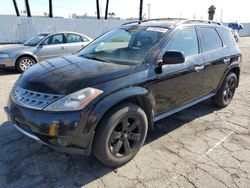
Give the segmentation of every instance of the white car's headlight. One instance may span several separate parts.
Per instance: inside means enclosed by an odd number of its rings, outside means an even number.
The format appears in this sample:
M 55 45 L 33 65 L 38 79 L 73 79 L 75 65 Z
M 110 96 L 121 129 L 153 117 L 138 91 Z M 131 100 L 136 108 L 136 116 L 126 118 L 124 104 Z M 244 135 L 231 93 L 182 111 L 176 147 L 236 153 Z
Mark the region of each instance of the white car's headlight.
M 81 90 L 66 96 L 56 101 L 48 106 L 43 110 L 48 111 L 73 111 L 82 109 L 85 107 L 93 100 L 102 93 L 103 93 L 103 91 L 93 88 L 86 88 Z
M 8 54 L 0 54 L 0 58 L 8 58 L 9 57 Z

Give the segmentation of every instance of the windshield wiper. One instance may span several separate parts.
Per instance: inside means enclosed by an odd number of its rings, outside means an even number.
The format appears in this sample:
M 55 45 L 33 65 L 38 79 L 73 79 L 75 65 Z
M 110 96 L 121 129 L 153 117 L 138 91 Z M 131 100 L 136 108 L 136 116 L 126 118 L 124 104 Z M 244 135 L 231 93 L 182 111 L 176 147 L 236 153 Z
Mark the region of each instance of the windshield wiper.
M 87 59 L 89 59 L 103 62 L 110 63 L 112 62 L 99 58 L 95 57 L 81 56 Z

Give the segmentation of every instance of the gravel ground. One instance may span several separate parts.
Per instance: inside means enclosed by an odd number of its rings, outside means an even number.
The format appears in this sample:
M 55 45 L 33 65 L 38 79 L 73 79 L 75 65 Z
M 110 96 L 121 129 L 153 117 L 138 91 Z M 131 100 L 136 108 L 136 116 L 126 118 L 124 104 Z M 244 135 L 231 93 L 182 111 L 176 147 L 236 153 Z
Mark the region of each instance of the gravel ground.
M 113 187 L 186 187 L 204 187 L 202 188 L 228 187 L 232 188 L 237 187 L 245 188 L 250 187 L 250 68 L 250 38 L 243 38 L 239 45 L 243 54 L 243 70 L 241 76 L 240 85 L 231 104 L 227 107 L 223 109 L 216 108 L 208 101 L 204 102 L 157 122 L 155 130 L 149 133 L 145 145 L 132 161 L 120 168 L 116 169 L 107 168 L 92 157 L 85 157 L 77 155 L 68 155 L 51 150 L 18 133 L 7 121 L 2 109 L 5 106 L 10 89 L 19 75 L 14 71 L 0 70 L 0 187 Z

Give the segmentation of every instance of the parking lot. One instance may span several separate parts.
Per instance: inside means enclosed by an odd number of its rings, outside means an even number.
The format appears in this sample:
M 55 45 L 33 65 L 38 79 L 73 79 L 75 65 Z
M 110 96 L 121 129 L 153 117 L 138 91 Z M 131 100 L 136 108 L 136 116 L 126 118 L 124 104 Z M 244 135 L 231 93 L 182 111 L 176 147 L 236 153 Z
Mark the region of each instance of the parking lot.
M 245 188 L 250 187 L 250 38 L 243 38 L 239 45 L 243 54 L 243 63 L 239 88 L 238 88 L 234 98 L 230 105 L 223 109 L 216 108 L 208 100 L 162 120 L 156 123 L 155 130 L 149 133 L 145 145 L 131 162 L 117 169 L 108 168 L 103 165 L 92 157 L 87 157 L 76 155 L 69 155 L 57 152 L 39 144 L 27 137 L 22 135 L 9 124 L 4 113 L 3 108 L 7 102 L 9 92 L 19 75 L 16 71 L 0 69 L 0 187 L 86 187 L 172 187 L 206 187 L 210 188 L 221 187 L 238 187 Z

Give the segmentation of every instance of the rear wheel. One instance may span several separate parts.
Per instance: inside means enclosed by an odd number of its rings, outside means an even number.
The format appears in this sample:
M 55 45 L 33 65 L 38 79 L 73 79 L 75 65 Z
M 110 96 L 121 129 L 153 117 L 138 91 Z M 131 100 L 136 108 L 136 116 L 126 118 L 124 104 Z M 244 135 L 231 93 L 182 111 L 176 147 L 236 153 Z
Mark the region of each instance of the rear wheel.
M 213 102 L 216 106 L 223 107 L 227 106 L 231 101 L 234 95 L 237 85 L 237 75 L 236 77 L 235 73 L 232 72 L 228 74 L 224 80 L 224 81 L 221 87 L 218 92 L 212 99 Z
M 132 159 L 143 145 L 147 134 L 148 126 L 147 117 L 145 113 L 141 108 L 136 105 L 130 103 L 126 103 L 116 107 L 106 114 L 104 118 L 98 127 L 95 136 L 93 148 L 94 155 L 102 162 L 106 165 L 111 167 L 115 167 L 120 166 L 126 163 Z
M 20 73 L 21 71 L 21 73 L 25 71 L 35 64 L 36 63 L 34 59 L 32 57 L 26 56 L 25 56 L 18 58 L 18 59 L 16 63 L 16 68 Z

